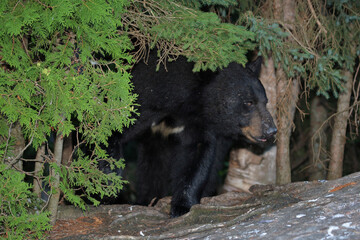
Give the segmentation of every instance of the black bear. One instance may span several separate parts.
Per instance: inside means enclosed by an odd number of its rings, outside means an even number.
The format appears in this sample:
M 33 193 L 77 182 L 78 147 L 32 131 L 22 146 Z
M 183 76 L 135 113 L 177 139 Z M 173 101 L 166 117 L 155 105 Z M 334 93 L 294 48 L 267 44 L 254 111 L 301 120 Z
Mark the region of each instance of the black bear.
M 156 203 L 155 199 L 159 199 L 172 194 L 172 190 L 176 181 L 172 176 L 176 174 L 181 167 L 182 158 L 188 154 L 184 148 L 185 144 L 182 140 L 187 134 L 192 135 L 193 133 L 172 119 L 168 117 L 160 123 L 151 127 L 148 131 L 138 139 L 138 155 L 137 170 L 136 193 L 137 199 L 136 203 L 142 205 L 149 205 L 149 203 Z M 215 156 L 206 184 L 201 193 L 201 197 L 211 196 L 215 195 L 221 179 L 218 172 L 223 168 L 224 161 L 228 154 L 229 148 L 233 145 L 231 139 L 218 138 L 216 145 Z M 188 136 L 187 139 L 192 140 L 194 136 Z M 200 142 L 195 142 L 194 147 L 198 143 L 200 148 Z M 188 150 L 193 151 L 191 145 Z M 178 166 L 175 164 L 181 164 Z
M 151 150 L 151 142 L 146 142 L 146 137 L 141 143 L 141 138 L 148 134 L 151 128 L 156 132 L 156 127 L 161 128 L 162 124 L 170 125 L 172 130 L 169 135 L 172 139 L 166 143 L 161 153 L 154 153 L 147 156 L 140 154 L 138 173 L 138 202 L 144 204 L 148 202 L 150 197 L 160 197 L 168 192 L 172 192 L 171 216 L 176 217 L 188 212 L 192 205 L 199 203 L 201 197 L 211 194 L 211 184 L 218 160 L 222 159 L 231 146 L 232 141 L 242 139 L 255 143 L 263 143 L 272 137 L 277 131 L 272 118 L 266 107 L 267 99 L 264 87 L 257 78 L 261 67 L 261 59 L 249 64 L 245 68 L 238 64 L 233 63 L 219 72 L 192 73 L 193 64 L 187 62 L 185 58 L 180 57 L 175 61 L 167 64 L 167 70 L 163 67 L 156 73 L 155 68 L 157 61 L 156 54 L 150 52 L 148 64 L 142 63 L 137 64 L 132 71 L 133 77 L 134 90 L 139 96 L 138 100 L 140 116 L 134 125 L 127 129 L 120 135 L 114 135 L 109 141 L 112 157 L 122 157 L 121 145 L 132 139 L 140 139 L 140 148 L 146 148 L 147 155 Z M 167 159 L 165 161 L 156 159 Z

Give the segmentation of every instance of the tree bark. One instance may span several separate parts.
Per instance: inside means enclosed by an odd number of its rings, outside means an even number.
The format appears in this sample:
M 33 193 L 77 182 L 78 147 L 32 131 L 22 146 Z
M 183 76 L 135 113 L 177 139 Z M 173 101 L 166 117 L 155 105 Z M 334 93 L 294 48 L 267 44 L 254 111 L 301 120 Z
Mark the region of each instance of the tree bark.
M 296 104 L 299 92 L 298 79 L 288 79 L 280 65 L 277 69 L 276 75 L 278 80 L 277 87 L 277 115 L 278 124 L 277 143 L 276 172 L 277 177 L 276 184 L 283 184 L 291 182 L 290 150 L 290 139 L 292 128 L 293 120 L 296 108 Z M 275 19 L 282 20 L 287 24 L 290 24 L 289 28 L 291 29 L 291 25 L 295 20 L 295 0 L 274 0 L 274 15 Z
M 293 79 L 289 81 L 284 75 L 282 70 L 278 68 L 277 75 L 279 76 L 278 87 L 278 122 L 277 145 L 277 157 L 276 161 L 277 171 L 277 177 L 276 184 L 285 184 L 291 182 L 290 150 L 290 138 L 292 129 L 293 119 L 295 113 L 296 105 L 297 98 L 299 91 L 298 81 Z
M 72 137 L 72 133 L 70 133 L 69 136 L 65 136 L 64 139 L 63 151 L 62 156 L 62 163 L 64 166 L 68 166 L 70 165 L 72 160 L 73 144 Z
M 309 176 L 309 181 L 316 180 L 326 179 L 327 164 L 326 166 L 327 155 L 326 153 L 327 143 L 327 137 L 325 132 L 328 124 L 324 126 L 323 125 L 327 118 L 327 111 L 325 107 L 321 103 L 321 97 L 316 96 L 311 102 L 310 117 L 310 135 L 312 136 L 312 140 L 309 142 L 310 156 L 310 166 L 308 170 Z
M 270 56 L 264 63 L 261 70 L 260 79 L 264 86 L 266 90 L 268 101 L 267 107 L 270 113 L 274 119 L 274 122 L 277 122 L 276 118 L 277 118 L 276 102 L 277 100 L 277 85 L 276 72 L 274 62 Z M 277 148 L 275 143 L 271 143 L 273 144 L 263 153 L 263 161 L 261 164 L 260 169 L 255 169 L 255 171 L 262 171 L 266 172 L 265 176 L 260 179 L 263 184 L 276 184 L 276 160 Z
M 12 136 L 15 140 L 15 143 L 13 147 L 13 155 L 21 157 L 23 152 L 25 148 L 25 141 L 21 128 L 21 126 L 17 121 L 13 126 L 11 130 L 11 138 Z M 23 168 L 23 164 L 22 160 L 19 159 L 16 164 L 15 164 L 18 169 L 22 170 Z M 19 155 L 20 153 L 21 155 Z
M 43 165 L 43 157 L 45 154 L 45 144 L 43 144 L 38 148 L 36 156 L 35 168 L 34 171 L 36 176 L 42 175 Z M 41 179 L 39 178 L 34 178 L 33 183 L 33 191 L 40 199 L 41 195 L 41 190 L 42 188 L 41 183 Z
M 344 74 L 347 80 L 346 83 L 345 90 L 339 94 L 338 100 L 337 111 L 338 114 L 335 116 L 331 142 L 330 147 L 330 160 L 328 176 L 328 180 L 331 180 L 339 178 L 342 176 L 343 164 L 343 159 L 344 151 L 346 140 L 346 135 L 347 121 L 349 116 L 349 112 L 348 107 L 349 109 L 353 78 L 351 71 L 345 71 Z
M 49 200 L 48 210 L 50 211 L 50 218 L 51 224 L 55 224 L 56 220 L 57 210 L 60 194 L 59 184 L 60 180 L 60 175 L 52 169 L 51 170 L 51 175 L 53 178 L 51 182 L 51 191 L 52 193 Z M 63 148 L 63 144 L 64 140 L 62 135 L 61 133 L 57 133 L 56 139 L 54 147 L 54 159 L 56 164 L 60 166 L 61 164 Z

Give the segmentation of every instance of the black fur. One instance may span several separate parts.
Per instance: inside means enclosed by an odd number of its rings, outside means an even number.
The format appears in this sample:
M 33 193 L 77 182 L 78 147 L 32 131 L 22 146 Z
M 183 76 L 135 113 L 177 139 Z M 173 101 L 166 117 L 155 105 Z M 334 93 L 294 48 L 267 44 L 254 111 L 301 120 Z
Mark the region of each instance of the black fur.
M 121 144 L 135 138 L 141 141 L 138 168 L 138 203 L 147 205 L 153 197 L 163 197 L 171 192 L 172 196 L 171 216 L 176 217 L 188 212 L 192 205 L 199 203 L 201 197 L 213 194 L 214 177 L 219 165 L 217 159 L 222 159 L 231 146 L 232 141 L 246 138 L 248 142 L 263 143 L 276 133 L 276 127 L 266 107 L 267 100 L 264 88 L 257 77 L 261 64 L 261 58 L 250 64 L 245 68 L 238 64 L 232 63 L 226 68 L 216 73 L 192 73 L 193 64 L 187 62 L 183 57 L 174 62 L 167 64 L 167 72 L 163 67 L 155 73 L 156 58 L 155 54 L 150 54 L 148 65 L 141 63 L 136 66 L 133 71 L 133 80 L 135 92 L 139 94 L 140 116 L 136 123 L 128 129 L 120 136 L 114 136 L 110 141 L 112 151 L 115 151 L 114 157 L 122 157 Z M 168 136 L 169 139 L 152 141 L 156 134 L 150 132 L 151 127 L 162 122 L 166 121 L 169 126 L 183 127 L 183 130 Z M 158 146 L 154 149 L 151 144 L 164 144 L 163 148 Z M 153 152 L 152 149 L 162 150 Z

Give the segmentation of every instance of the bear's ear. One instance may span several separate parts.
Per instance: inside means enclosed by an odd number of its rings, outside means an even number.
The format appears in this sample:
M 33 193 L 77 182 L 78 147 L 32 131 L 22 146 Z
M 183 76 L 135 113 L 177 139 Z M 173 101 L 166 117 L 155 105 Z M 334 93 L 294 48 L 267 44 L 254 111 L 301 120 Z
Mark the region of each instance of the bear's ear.
M 262 60 L 262 56 L 259 56 L 255 61 L 251 62 L 246 65 L 246 68 L 250 69 L 255 75 L 255 76 L 259 77 L 261 69 Z

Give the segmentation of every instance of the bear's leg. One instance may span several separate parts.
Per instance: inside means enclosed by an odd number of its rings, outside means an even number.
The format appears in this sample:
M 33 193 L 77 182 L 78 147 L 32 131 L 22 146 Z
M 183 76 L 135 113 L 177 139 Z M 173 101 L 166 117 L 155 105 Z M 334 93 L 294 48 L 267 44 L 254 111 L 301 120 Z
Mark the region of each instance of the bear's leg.
M 136 195 L 137 193 L 136 203 L 142 205 L 147 205 L 155 198 L 159 199 L 168 195 L 170 191 L 169 183 L 170 179 L 168 162 L 166 156 L 166 152 L 163 152 L 164 149 L 168 149 L 164 145 L 167 140 L 163 140 L 161 136 L 153 135 L 149 134 L 151 135 L 145 134 L 143 140 L 138 143 L 138 158 L 136 174 L 137 178 L 136 185 Z
M 228 156 L 228 154 L 232 146 L 233 145 L 232 140 L 223 138 L 217 138 L 216 145 L 215 159 L 210 173 L 209 178 L 204 189 L 203 194 L 200 198 L 206 197 L 213 196 L 217 194 L 217 191 L 221 181 L 220 171 L 224 168 L 224 163 Z
M 177 158 L 172 166 L 173 195 L 171 205 L 171 217 L 178 217 L 188 212 L 192 206 L 199 203 L 209 177 L 215 157 L 216 139 L 212 134 L 208 133 L 200 145 L 193 142 L 190 144 L 183 144 L 179 145 L 180 149 L 176 152 L 178 153 Z

